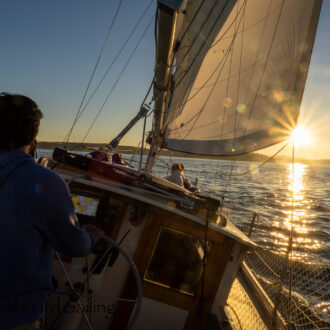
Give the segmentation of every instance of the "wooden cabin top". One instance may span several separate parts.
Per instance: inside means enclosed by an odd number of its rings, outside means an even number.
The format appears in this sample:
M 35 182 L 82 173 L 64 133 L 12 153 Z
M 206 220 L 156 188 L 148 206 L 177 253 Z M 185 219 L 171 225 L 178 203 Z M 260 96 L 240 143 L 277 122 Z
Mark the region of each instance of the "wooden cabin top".
M 141 202 L 152 206 L 171 213 L 201 225 L 205 225 L 207 214 L 205 209 L 201 209 L 197 212 L 188 208 L 182 207 L 177 207 L 177 203 L 184 203 L 189 196 L 179 197 L 175 196 L 164 195 L 159 192 L 151 191 L 121 183 L 107 180 L 103 178 L 91 176 L 89 179 L 83 177 L 83 174 L 77 174 L 68 171 L 68 168 L 64 169 L 60 167 L 56 170 L 67 183 L 71 183 L 73 180 L 78 183 L 108 191 L 120 196 Z M 237 228 L 234 224 L 227 220 L 224 226 L 221 218 L 225 216 L 219 212 L 210 214 L 209 219 L 209 228 L 224 235 L 233 239 L 250 248 L 256 247 L 256 244 Z M 159 178 L 156 179 L 165 181 L 167 180 Z

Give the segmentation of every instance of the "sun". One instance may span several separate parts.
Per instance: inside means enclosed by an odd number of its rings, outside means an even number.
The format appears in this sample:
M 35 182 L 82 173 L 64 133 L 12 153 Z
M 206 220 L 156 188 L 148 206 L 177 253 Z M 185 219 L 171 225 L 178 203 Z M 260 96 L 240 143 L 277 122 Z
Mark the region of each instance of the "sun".
M 302 126 L 297 126 L 293 131 L 291 135 L 291 139 L 296 146 L 309 145 L 311 142 L 311 135 L 309 130 Z

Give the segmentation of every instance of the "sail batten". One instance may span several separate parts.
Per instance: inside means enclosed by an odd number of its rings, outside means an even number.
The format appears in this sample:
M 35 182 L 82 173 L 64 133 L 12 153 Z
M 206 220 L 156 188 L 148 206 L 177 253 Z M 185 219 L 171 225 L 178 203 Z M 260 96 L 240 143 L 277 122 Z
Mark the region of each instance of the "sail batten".
M 202 25 L 185 34 L 176 57 L 176 68 L 173 74 L 173 91 L 165 122 L 166 132 L 166 145 L 168 149 L 204 155 L 226 155 L 241 154 L 261 149 L 280 142 L 287 138 L 296 124 L 311 55 L 322 0 L 264 0 L 219 1 L 213 0 L 201 6 L 201 11 L 194 19 Z M 182 26 L 187 25 L 194 10 L 185 14 Z M 200 1 L 189 0 L 188 5 L 194 3 L 195 8 L 201 5 Z

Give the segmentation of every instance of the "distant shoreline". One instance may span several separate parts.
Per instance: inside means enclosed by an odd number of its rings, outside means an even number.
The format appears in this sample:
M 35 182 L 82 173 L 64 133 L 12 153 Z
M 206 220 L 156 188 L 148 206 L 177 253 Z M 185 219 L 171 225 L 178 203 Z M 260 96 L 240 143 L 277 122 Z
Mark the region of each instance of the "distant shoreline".
M 232 160 L 254 162 L 264 162 L 271 157 L 257 153 L 253 153 L 237 156 L 209 156 L 188 154 L 180 152 L 167 150 L 161 150 L 160 155 L 161 156 L 191 158 L 223 160 Z M 68 150 L 77 151 L 90 151 L 98 149 L 107 149 L 106 144 L 102 143 L 76 143 L 72 142 L 67 145 Z M 115 152 L 129 154 L 140 154 L 140 148 L 132 146 L 119 146 L 112 151 Z M 330 165 L 330 159 L 313 160 L 309 160 L 298 158 L 296 158 L 296 162 L 309 165 Z M 56 147 L 64 147 L 65 144 L 62 142 L 53 142 L 39 141 L 37 147 L 39 149 L 53 149 Z M 278 156 L 268 162 L 275 163 L 291 163 L 291 158 L 286 156 Z M 144 155 L 148 155 L 149 149 L 144 149 Z

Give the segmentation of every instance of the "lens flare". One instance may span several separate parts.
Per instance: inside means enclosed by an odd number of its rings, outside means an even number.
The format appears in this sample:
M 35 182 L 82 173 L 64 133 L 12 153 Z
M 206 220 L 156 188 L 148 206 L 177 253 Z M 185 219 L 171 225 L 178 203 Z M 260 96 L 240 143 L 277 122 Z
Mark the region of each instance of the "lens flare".
M 291 139 L 294 143 L 296 146 L 307 145 L 311 143 L 311 136 L 309 130 L 305 128 L 302 126 L 297 126 L 294 130 L 291 135 Z
M 278 128 L 274 127 L 270 129 L 269 132 L 268 132 L 271 137 L 275 137 L 280 136 L 281 132 Z
M 225 123 L 227 119 L 227 117 L 226 116 L 222 114 L 223 115 L 219 115 L 218 117 L 218 121 L 221 125 L 221 123 Z
M 228 108 L 229 107 L 231 106 L 232 102 L 232 101 L 230 97 L 228 97 L 224 99 L 224 104 L 223 102 L 224 107 Z
M 246 110 L 246 105 L 242 104 L 238 104 L 237 107 L 237 111 L 239 114 L 243 114 Z
M 284 100 L 285 96 L 285 93 L 283 91 L 279 90 L 274 90 L 272 94 L 272 96 L 273 100 L 279 103 L 280 103 Z

